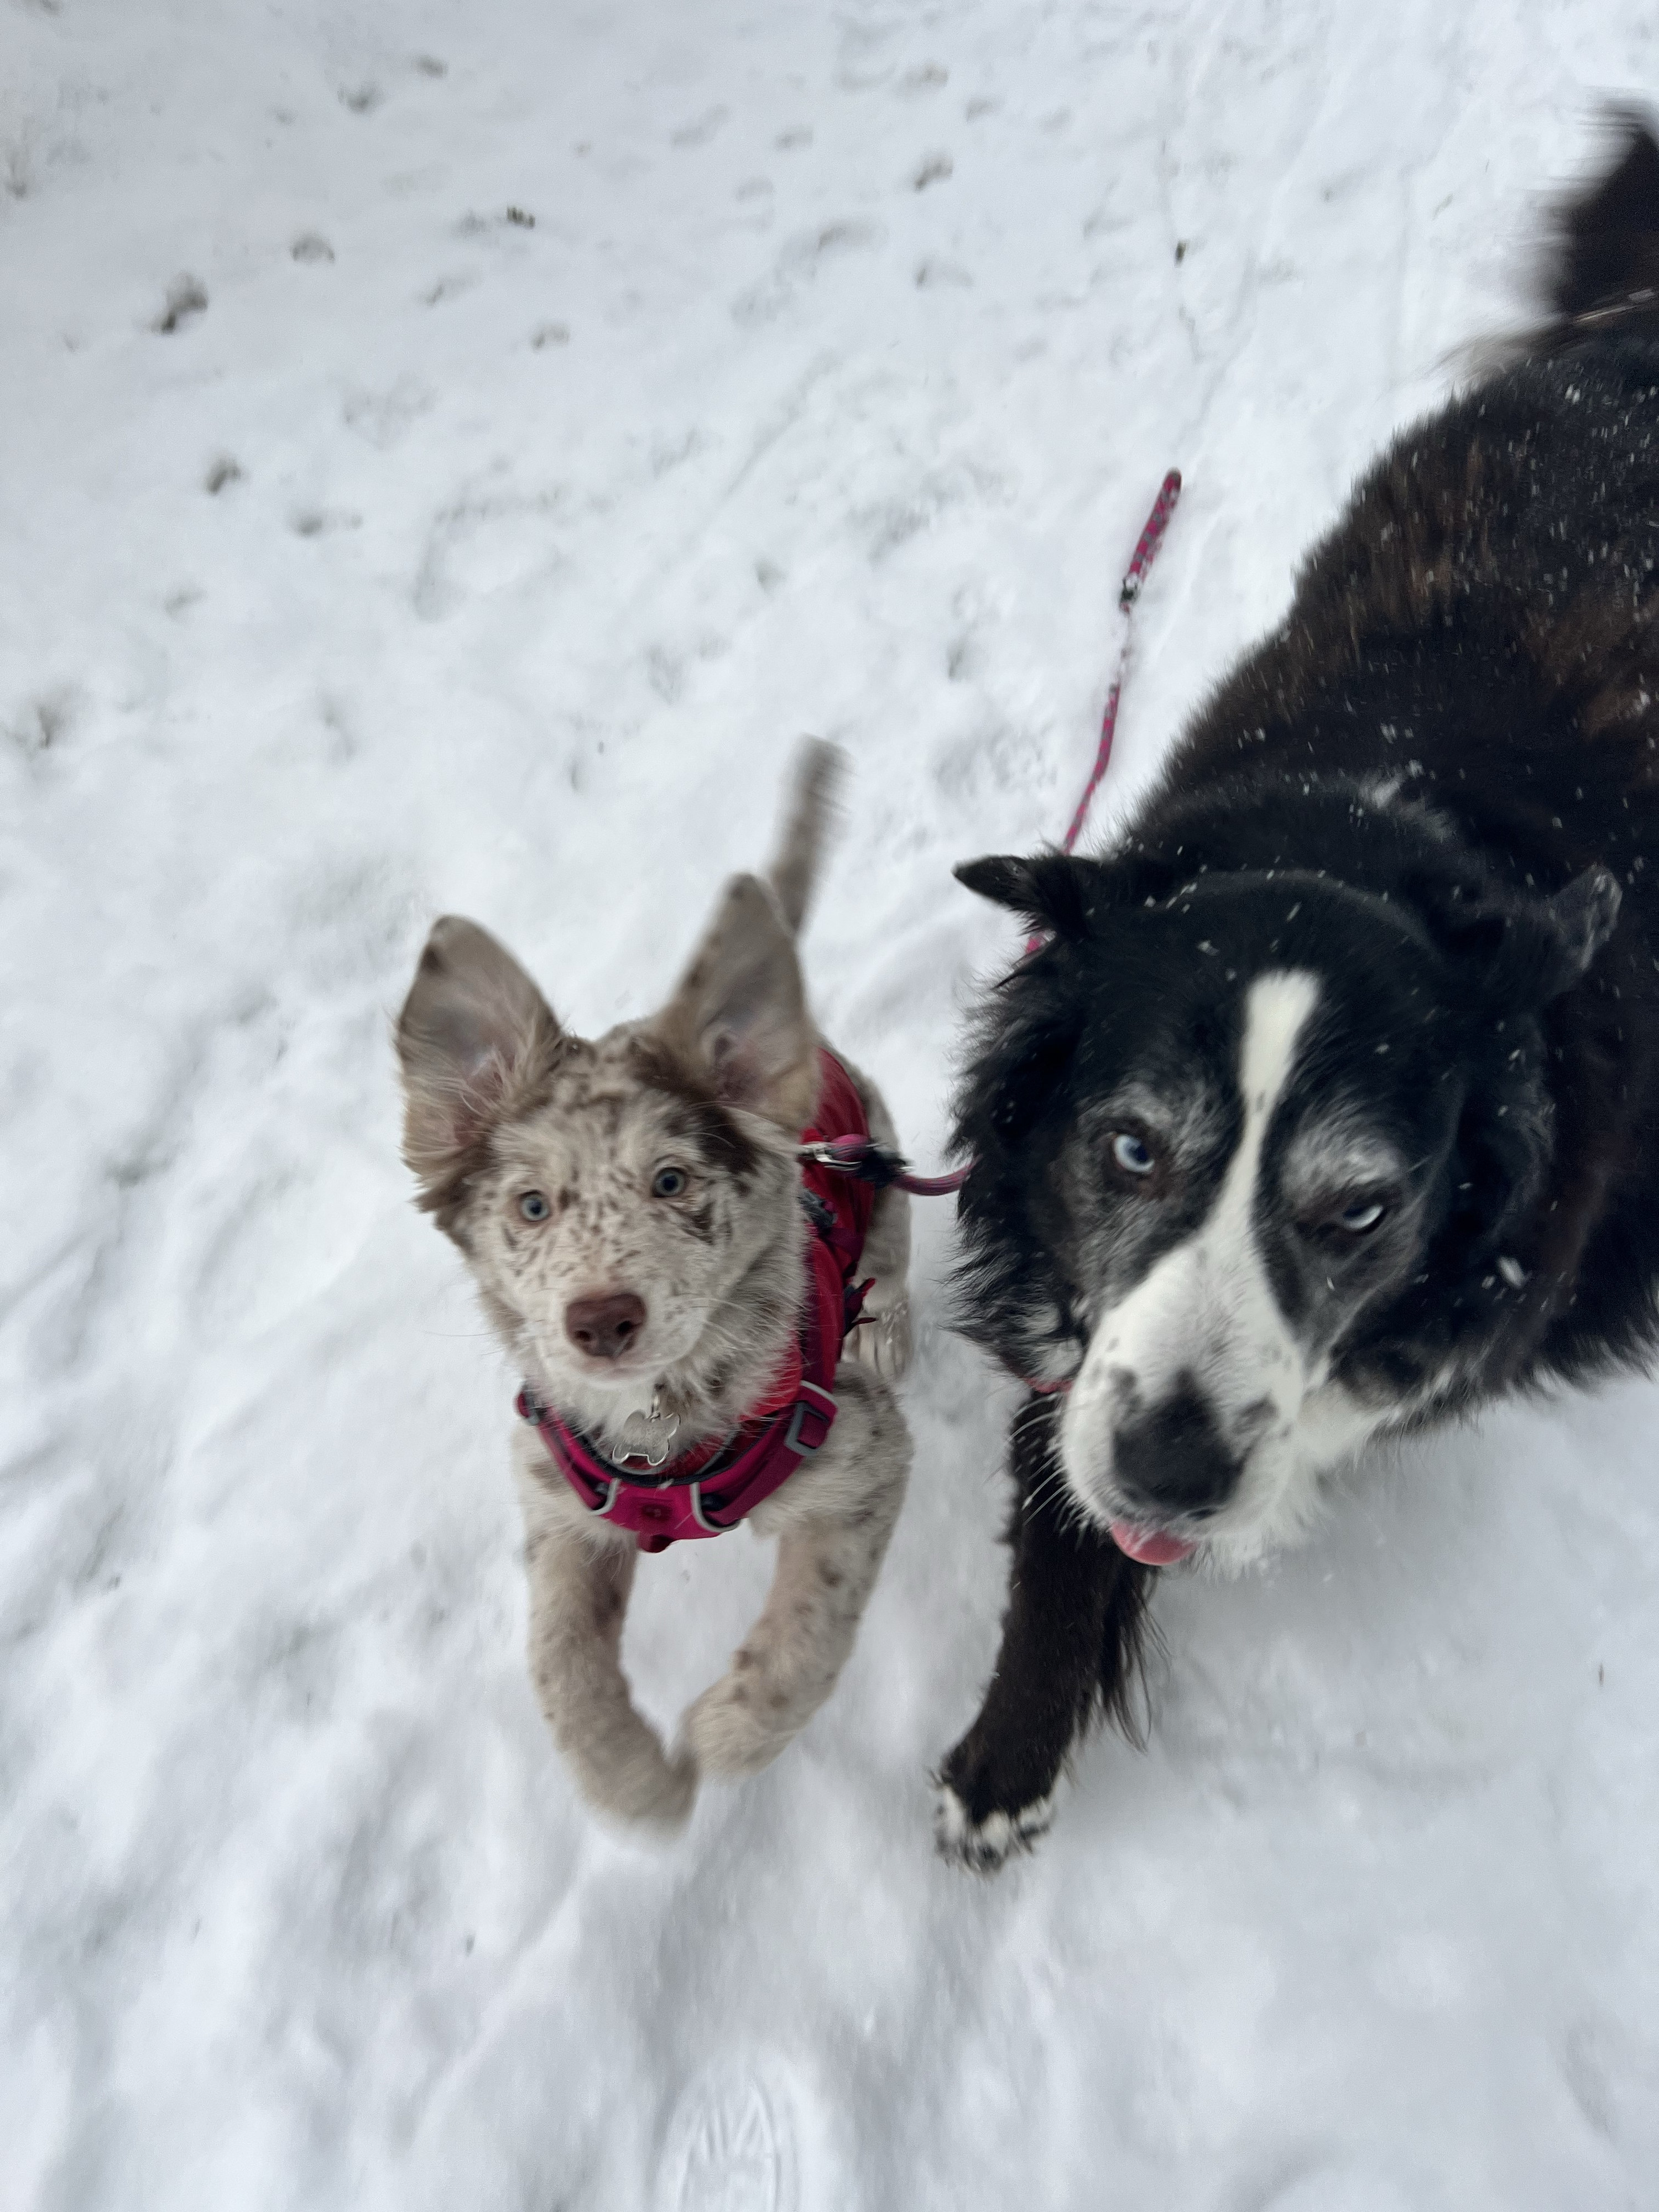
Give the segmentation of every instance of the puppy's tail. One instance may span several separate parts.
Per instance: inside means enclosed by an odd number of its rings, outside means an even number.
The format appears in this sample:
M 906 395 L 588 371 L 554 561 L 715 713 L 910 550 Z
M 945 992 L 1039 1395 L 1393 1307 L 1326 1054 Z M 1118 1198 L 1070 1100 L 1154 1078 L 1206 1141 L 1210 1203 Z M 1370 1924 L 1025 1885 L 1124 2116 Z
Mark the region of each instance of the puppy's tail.
M 1659 139 L 1653 119 L 1634 106 L 1612 109 L 1607 119 L 1613 157 L 1598 180 L 1563 202 L 1556 210 L 1553 236 L 1542 289 L 1553 324 L 1545 334 L 1546 343 L 1559 345 L 1604 327 L 1639 325 L 1659 333 Z
M 783 827 L 777 849 L 768 870 L 768 879 L 789 930 L 798 934 L 809 907 L 825 838 L 835 816 L 835 795 L 845 760 L 838 748 L 824 740 L 807 739 L 799 747 Z

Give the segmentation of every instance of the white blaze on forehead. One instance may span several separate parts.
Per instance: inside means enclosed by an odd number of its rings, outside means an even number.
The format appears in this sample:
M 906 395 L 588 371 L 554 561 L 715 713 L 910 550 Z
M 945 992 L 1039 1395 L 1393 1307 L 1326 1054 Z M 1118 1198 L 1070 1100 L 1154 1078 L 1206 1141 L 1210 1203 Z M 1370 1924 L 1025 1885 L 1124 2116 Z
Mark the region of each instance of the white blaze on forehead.
M 1211 1211 L 1193 1236 L 1163 1255 L 1144 1279 L 1103 1318 L 1090 1346 L 1064 1419 L 1063 1455 L 1084 1488 L 1091 1474 L 1109 1480 L 1112 1441 L 1127 1382 L 1139 1411 L 1156 1407 L 1182 1374 L 1193 1376 L 1226 1442 L 1245 1450 L 1252 1439 L 1231 1434 L 1231 1419 L 1267 1401 L 1283 1417 L 1294 1413 L 1307 1385 L 1299 1349 L 1278 1306 L 1255 1231 L 1255 1200 L 1266 1134 L 1295 1069 L 1299 1042 L 1320 994 L 1316 978 L 1300 969 L 1265 975 L 1252 983 L 1246 999 L 1237 1072 L 1243 1112 L 1239 1139 Z
M 1247 1212 L 1255 1188 L 1263 1140 L 1273 1111 L 1292 1073 L 1301 1034 L 1319 996 L 1318 981 L 1312 975 L 1298 970 L 1264 975 L 1253 983 L 1247 998 L 1238 1081 L 1245 1113 L 1238 1151 L 1231 1167 L 1216 1212 L 1219 1213 L 1236 1185 L 1243 1188 Z

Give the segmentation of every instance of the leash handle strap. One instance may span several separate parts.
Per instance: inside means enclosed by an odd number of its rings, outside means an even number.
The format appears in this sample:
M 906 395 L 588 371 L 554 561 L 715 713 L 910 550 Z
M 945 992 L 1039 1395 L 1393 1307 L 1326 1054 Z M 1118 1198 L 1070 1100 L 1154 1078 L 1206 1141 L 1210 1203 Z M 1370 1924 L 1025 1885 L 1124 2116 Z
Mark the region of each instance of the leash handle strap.
M 1121 585 L 1118 605 L 1125 617 L 1125 627 L 1113 678 L 1105 703 L 1095 763 L 1063 841 L 1063 850 L 1073 852 L 1085 823 L 1095 794 L 1109 768 L 1130 644 L 1128 620 L 1162 543 L 1181 493 L 1182 481 L 1180 471 L 1171 468 L 1165 475 Z M 1027 945 L 1028 952 L 1042 939 L 1034 937 Z

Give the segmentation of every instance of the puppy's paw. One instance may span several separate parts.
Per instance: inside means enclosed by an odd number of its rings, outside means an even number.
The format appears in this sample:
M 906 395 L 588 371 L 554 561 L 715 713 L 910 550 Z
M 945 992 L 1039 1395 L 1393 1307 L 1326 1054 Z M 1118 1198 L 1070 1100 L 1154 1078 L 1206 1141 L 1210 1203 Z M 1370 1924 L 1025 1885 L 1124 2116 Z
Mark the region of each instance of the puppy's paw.
M 617 1820 L 665 1834 L 675 1833 L 685 1824 L 694 1803 L 699 1780 L 696 1759 L 689 1747 L 665 1753 L 653 1732 L 642 1732 L 641 1740 L 630 1744 L 622 1756 L 611 1758 L 598 1767 L 590 1760 L 580 1778 L 586 1795 L 595 1808 Z
M 684 1739 L 701 1769 L 732 1779 L 758 1772 L 775 1759 L 798 1732 L 799 1724 L 784 1711 L 781 1697 L 766 1692 L 757 1669 L 734 1670 L 703 1692 L 687 1711 L 684 1723 Z
M 908 1297 L 902 1297 L 890 1306 L 881 1310 L 866 1309 L 868 1318 L 854 1329 L 847 1348 L 855 1359 L 889 1382 L 897 1382 L 908 1370 L 912 1353 L 912 1334 Z
M 1054 1799 L 1052 1795 L 1012 1811 L 994 1810 L 975 1820 L 948 1781 L 940 1780 L 936 1791 L 934 1830 L 937 1851 L 946 1861 L 981 1875 L 995 1874 L 1015 1852 L 1029 1852 L 1053 1822 Z

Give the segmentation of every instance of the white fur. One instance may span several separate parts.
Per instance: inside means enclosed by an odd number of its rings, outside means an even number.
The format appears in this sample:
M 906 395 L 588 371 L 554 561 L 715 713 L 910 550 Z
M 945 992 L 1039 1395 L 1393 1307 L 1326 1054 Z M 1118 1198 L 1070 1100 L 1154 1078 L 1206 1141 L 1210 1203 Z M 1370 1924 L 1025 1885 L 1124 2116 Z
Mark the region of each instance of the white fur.
M 1115 1430 L 1129 1382 L 1139 1413 L 1158 1407 L 1184 1373 L 1194 1376 L 1224 1442 L 1242 1449 L 1243 1417 L 1260 1424 L 1264 1401 L 1272 1415 L 1247 1456 L 1237 1495 L 1203 1530 L 1206 1554 L 1218 1563 L 1243 1561 L 1304 1523 L 1313 1508 L 1319 1473 L 1364 1440 L 1348 1409 L 1310 1401 L 1323 1377 L 1298 1344 L 1275 1298 L 1254 1227 L 1263 1146 L 1273 1113 L 1294 1071 L 1298 1042 L 1320 994 L 1316 977 L 1301 970 L 1267 974 L 1253 982 L 1247 999 L 1237 1076 L 1243 1109 L 1239 1139 L 1211 1211 L 1192 1236 L 1162 1256 L 1141 1282 L 1099 1319 L 1066 1407 L 1060 1440 L 1067 1482 L 1086 1513 L 1101 1524 L 1128 1515 L 1112 1489 Z
M 941 1857 L 986 1875 L 997 1871 L 1013 1853 L 1030 1850 L 1051 1826 L 1055 1808 L 1053 1792 L 1012 1814 L 997 1809 L 976 1823 L 949 1783 L 941 1783 L 935 1797 L 935 1843 Z

